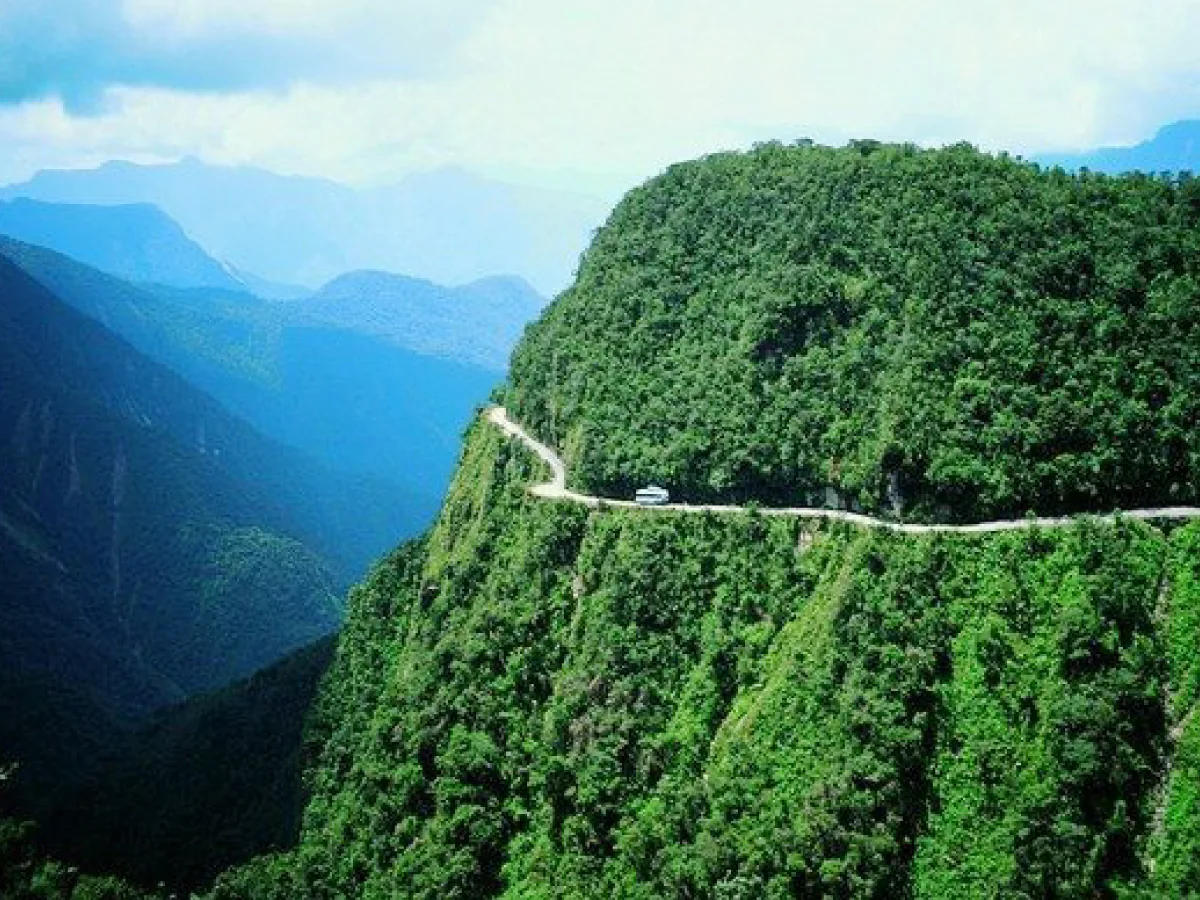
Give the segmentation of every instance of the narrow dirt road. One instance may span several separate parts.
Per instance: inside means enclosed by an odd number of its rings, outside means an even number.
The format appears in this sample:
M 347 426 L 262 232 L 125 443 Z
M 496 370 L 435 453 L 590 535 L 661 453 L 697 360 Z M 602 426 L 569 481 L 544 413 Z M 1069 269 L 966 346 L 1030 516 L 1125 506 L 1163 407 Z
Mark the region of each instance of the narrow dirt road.
M 552 474 L 551 480 L 531 487 L 529 492 L 540 498 L 572 502 L 594 508 L 634 509 L 646 512 L 719 513 L 744 513 L 748 507 L 735 505 L 671 503 L 655 506 L 640 505 L 631 500 L 610 498 L 578 493 L 567 489 L 565 465 L 559 456 L 549 447 L 535 439 L 519 425 L 510 419 L 505 408 L 496 406 L 487 410 L 487 419 L 509 436 L 517 438 L 548 465 Z M 1064 527 L 1077 521 L 1078 517 L 1045 517 L 997 520 L 964 525 L 900 523 L 842 510 L 805 507 L 762 508 L 758 511 L 765 516 L 780 516 L 838 521 L 912 534 L 943 532 L 980 533 L 1020 530 L 1034 527 L 1045 528 Z M 1120 518 L 1147 520 L 1200 518 L 1200 507 L 1179 506 L 1122 511 Z M 1119 514 L 1106 513 L 1088 516 L 1094 521 L 1114 522 Z

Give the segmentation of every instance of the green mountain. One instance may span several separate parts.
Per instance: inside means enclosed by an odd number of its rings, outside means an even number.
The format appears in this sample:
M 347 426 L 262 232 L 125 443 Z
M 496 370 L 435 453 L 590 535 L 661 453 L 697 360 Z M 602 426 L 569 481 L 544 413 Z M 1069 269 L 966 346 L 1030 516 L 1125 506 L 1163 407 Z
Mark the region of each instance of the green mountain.
M 360 271 L 340 276 L 294 307 L 315 320 L 360 332 L 377 335 L 417 353 L 502 371 L 525 326 L 539 314 L 546 302 L 522 279 L 511 276 L 489 277 L 452 289 L 423 280 L 383 272 Z
M 1074 172 L 1086 167 L 1089 171 L 1113 174 L 1137 171 L 1148 173 L 1188 171 L 1194 173 L 1200 171 L 1200 120 L 1193 119 L 1175 122 L 1161 128 L 1154 137 L 1133 146 L 1121 147 L 1108 147 L 1072 154 L 1047 154 L 1034 157 L 1035 162 L 1047 166 L 1059 166 Z
M 45 203 L 23 198 L 0 203 L 0 233 L 20 241 L 50 248 L 74 259 L 129 281 L 159 283 L 181 287 L 203 287 L 230 290 L 247 290 L 242 281 L 190 239 L 175 222 L 155 207 L 148 204 L 101 206 Z
M 1056 529 L 915 535 L 746 512 L 691 514 L 546 502 L 526 490 L 546 474 L 526 449 L 481 420 L 472 430 L 443 511 L 429 537 L 392 555 L 351 596 L 349 617 L 309 725 L 317 747 L 298 845 L 222 875 L 210 897 L 688 897 L 737 898 L 1188 897 L 1200 892 L 1200 528 L 1083 520 Z M 1197 196 L 1194 183 L 1064 176 L 959 147 L 933 152 L 861 142 L 843 150 L 769 146 L 678 166 L 627 197 L 587 254 L 577 284 L 557 300 L 519 348 L 505 399 L 536 432 L 567 450 L 573 480 L 607 489 L 661 476 L 686 492 L 792 498 L 831 484 L 865 504 L 881 505 L 893 470 L 908 508 L 962 517 L 1029 505 L 1041 510 L 1195 496 Z
M 269 437 L 299 449 L 336 472 L 375 478 L 373 507 L 394 510 L 387 519 L 362 519 L 352 578 L 357 578 L 376 557 L 400 538 L 411 536 L 433 519 L 456 460 L 461 432 L 478 404 L 486 398 L 501 376 L 490 369 L 425 356 L 376 338 L 315 321 L 296 303 L 269 303 L 241 293 L 130 285 L 44 249 L 0 238 L 0 255 L 7 256 L 76 308 L 126 339 L 144 354 L 168 366 Z
M 147 885 L 165 884 L 180 892 L 205 884 L 221 870 L 265 851 L 295 846 L 303 802 L 301 778 L 305 720 L 333 653 L 333 637 L 294 653 L 248 679 L 157 713 L 152 720 L 107 749 L 70 791 L 61 793 L 45 824 L 45 841 L 57 856 L 92 872 L 113 873 Z
M 336 629 L 342 615 L 341 588 L 380 542 L 404 533 L 404 515 L 377 493 L 375 484 L 338 475 L 263 437 L 210 398 L 61 301 L 4 257 L 0 262 L 0 471 L 0 673 L 0 763 L 19 763 L 14 789 L 18 807 L 37 813 L 63 781 L 118 731 L 155 708 L 243 676 Z
M 1200 495 L 1200 296 L 1200 181 L 1067 176 L 959 147 L 935 153 L 863 142 L 848 151 L 776 146 L 679 165 L 623 200 L 584 258 L 578 280 L 533 328 L 514 357 L 508 404 L 522 421 L 560 447 L 578 487 L 625 496 L 637 485 L 660 482 L 682 498 L 822 505 L 830 499 L 855 508 L 958 520 L 1196 501 Z

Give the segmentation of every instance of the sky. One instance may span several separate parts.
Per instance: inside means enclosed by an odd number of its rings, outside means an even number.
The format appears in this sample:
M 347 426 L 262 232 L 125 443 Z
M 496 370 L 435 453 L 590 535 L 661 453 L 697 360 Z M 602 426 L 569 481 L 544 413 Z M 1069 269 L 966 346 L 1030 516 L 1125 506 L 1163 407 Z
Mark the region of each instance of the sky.
M 610 196 L 681 159 L 764 140 L 808 137 L 834 145 L 859 136 L 936 145 L 966 140 L 984 148 L 1024 154 L 1137 143 L 1171 120 L 1200 117 L 1200 0 L 722 0 L 0 0 L 0 183 L 21 180 L 39 169 L 92 166 L 114 157 L 152 163 L 193 155 L 213 164 L 254 164 L 284 173 L 320 176 L 356 185 L 387 184 L 409 173 L 451 165 L 511 180 Z

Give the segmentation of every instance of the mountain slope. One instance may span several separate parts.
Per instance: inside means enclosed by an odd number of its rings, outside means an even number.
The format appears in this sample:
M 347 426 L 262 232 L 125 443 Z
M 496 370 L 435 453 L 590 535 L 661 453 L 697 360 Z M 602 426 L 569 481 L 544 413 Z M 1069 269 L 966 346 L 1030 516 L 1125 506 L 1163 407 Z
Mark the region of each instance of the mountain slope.
M 177 221 L 206 248 L 229 263 L 275 282 L 315 287 L 348 270 L 369 269 L 404 272 L 445 284 L 460 284 L 500 272 L 517 272 L 545 295 L 558 291 L 569 279 L 592 230 L 604 217 L 607 205 L 589 197 L 506 184 L 454 169 L 411 176 L 395 185 L 359 191 L 324 180 L 281 176 L 257 168 L 209 166 L 191 158 L 176 164 L 152 166 L 113 161 L 95 170 L 41 172 L 28 182 L 0 189 L 0 198 L 25 197 L 60 203 L 153 203 Z
M 535 319 L 545 302 L 524 280 L 513 277 L 492 277 L 450 289 L 428 281 L 382 272 L 363 271 L 343 274 L 294 307 L 298 311 L 318 321 L 361 332 L 385 337 L 401 346 L 418 353 L 504 371 L 510 355 L 526 324 Z
M 507 405 L 525 425 L 560 448 L 577 485 L 594 493 L 625 495 L 647 482 L 664 484 L 682 499 L 753 499 L 778 505 L 818 505 L 827 501 L 921 518 L 977 519 L 1195 501 L 1200 480 L 1200 443 L 1190 423 L 1200 418 L 1200 182 L 1171 183 L 1147 178 L 1072 177 L 961 148 L 927 152 L 866 142 L 845 150 L 774 146 L 682 164 L 627 196 L 587 253 L 578 280 L 529 331 L 514 357 Z
M 38 814 L 72 772 L 131 722 L 157 707 L 242 676 L 334 630 L 341 619 L 340 587 L 364 565 L 363 558 L 404 532 L 404 513 L 388 506 L 373 484 L 333 474 L 261 436 L 209 398 L 60 301 L 20 269 L 0 257 L 0 468 L 0 568 L 0 709 L 0 763 L 19 762 L 13 789 L 21 809 Z
M 1137 171 L 1148 173 L 1189 171 L 1194 173 L 1200 171 L 1200 120 L 1184 120 L 1162 127 L 1153 138 L 1131 147 L 1110 147 L 1074 154 L 1045 154 L 1034 157 L 1035 162 L 1047 166 L 1058 166 L 1075 171 L 1085 167 L 1091 171 L 1114 174 Z
M 210 291 L 185 291 L 129 285 L 40 248 L 0 239 L 0 250 L 82 312 L 100 322 L 210 394 L 271 438 L 298 448 L 336 471 L 387 480 L 374 486 L 372 507 L 392 510 L 387 520 L 361 520 L 365 539 L 355 557 L 355 576 L 398 538 L 410 536 L 432 519 L 456 459 L 460 430 L 500 377 L 491 370 L 422 356 L 373 338 L 313 322 L 297 304 L 262 303 L 247 295 Z
M 1200 778 L 1195 707 L 1200 665 L 1200 524 L 1164 530 L 1128 520 L 984 535 L 910 535 L 745 512 L 723 515 L 585 507 L 531 497 L 527 486 L 546 477 L 525 447 L 482 419 L 471 431 L 447 501 L 431 534 L 390 557 L 352 597 L 348 622 L 314 712 L 312 737 L 322 745 L 297 849 L 259 859 L 219 878 L 211 897 L 539 897 L 886 898 L 1191 896 L 1200 882 Z M 505 398 L 585 469 L 600 445 L 618 476 L 633 481 L 681 459 L 761 499 L 763 483 L 745 476 L 780 447 L 838 449 L 838 465 L 819 472 L 846 490 L 879 440 L 909 463 L 979 479 L 987 490 L 922 494 L 903 481 L 903 496 L 961 517 L 1018 500 L 1052 508 L 1107 465 L 1124 467 L 1130 486 L 1153 496 L 1164 473 L 1193 491 L 1195 454 L 1185 422 L 1195 402 L 1195 195 L 1187 185 L 1049 174 L 961 147 L 929 153 L 862 142 L 844 150 L 770 147 L 683 164 L 628 197 L 587 254 L 577 285 L 558 298 L 520 347 Z M 1102 416 L 1144 402 L 1149 422 L 1136 448 Z M 810 490 L 806 470 L 779 469 L 778 489 Z M 993 440 L 1006 450 L 996 475 L 984 465 Z M 1012 493 L 1021 469 L 1035 474 L 1025 494 Z M 1101 427 L 1078 436 L 1085 410 Z M 1031 421 L 1046 444 L 1023 440 Z
M 144 708 L 184 692 L 222 683 L 332 629 L 339 619 L 334 580 L 313 548 L 326 543 L 278 483 L 303 469 L 211 401 L 56 299 L 6 260 L 0 260 L 3 376 L 2 424 L 5 479 L 2 502 L 8 569 L 27 576 L 6 580 L 5 667 L 70 677 L 131 708 Z M 72 647 L 94 643 L 123 657 L 123 665 L 88 666 L 71 656 Z M 104 689 L 128 671 L 140 690 Z M 57 639 L 34 638 L 46 628 L 60 632 Z M 237 630 L 220 617 L 241 620 Z
M 178 225 L 156 208 L 145 204 L 118 206 L 93 206 L 44 203 L 22 198 L 0 203 L 0 233 L 23 242 L 43 246 L 121 278 L 137 282 L 153 282 L 182 287 L 204 287 L 231 290 L 246 290 L 245 285 L 185 235 Z
M 368 896 L 908 897 L 1182 895 L 1196 883 L 1194 690 L 1197 662 L 1196 525 L 1166 535 L 1136 523 L 981 536 L 906 536 L 755 516 L 677 516 L 589 510 L 532 499 L 524 488 L 536 475 L 524 451 L 483 424 L 476 429 L 438 525 L 425 545 L 412 546 L 380 568 L 352 598 L 349 621 L 318 706 L 313 735 L 324 740 L 298 849 L 222 876 L 213 897 Z
M 86 777 L 58 802 L 46 826 L 47 840 L 57 856 L 90 871 L 113 873 L 148 886 L 165 884 L 178 891 L 200 887 L 222 869 L 262 852 L 295 845 L 303 801 L 301 779 L 304 721 L 333 653 L 333 637 L 291 654 L 246 680 L 163 711 L 101 755 Z

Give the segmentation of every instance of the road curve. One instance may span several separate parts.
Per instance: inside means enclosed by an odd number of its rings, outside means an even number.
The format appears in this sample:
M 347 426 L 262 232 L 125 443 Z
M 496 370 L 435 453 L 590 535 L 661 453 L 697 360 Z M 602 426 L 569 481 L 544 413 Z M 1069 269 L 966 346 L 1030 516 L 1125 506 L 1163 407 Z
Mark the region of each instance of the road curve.
M 572 502 L 594 508 L 634 509 L 645 512 L 718 513 L 744 513 L 749 507 L 734 505 L 671 503 L 655 506 L 640 505 L 631 500 L 609 498 L 579 493 L 567 489 L 565 464 L 554 450 L 532 437 L 526 430 L 509 418 L 505 407 L 493 406 L 486 411 L 488 420 L 507 435 L 518 439 L 549 466 L 552 474 L 550 481 L 531 486 L 530 493 L 540 498 Z M 1079 516 L 1039 517 L 989 521 L 964 525 L 901 523 L 843 510 L 807 507 L 759 507 L 760 515 L 837 521 L 909 534 L 944 533 L 986 533 L 1036 528 L 1054 528 L 1067 526 L 1077 521 Z M 1111 513 L 1088 515 L 1089 520 L 1110 523 L 1120 518 L 1146 520 L 1185 519 L 1200 518 L 1200 507 L 1176 506 L 1124 511 L 1118 514 Z

